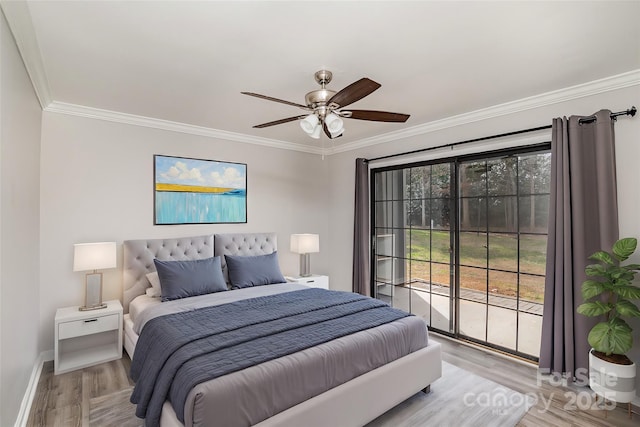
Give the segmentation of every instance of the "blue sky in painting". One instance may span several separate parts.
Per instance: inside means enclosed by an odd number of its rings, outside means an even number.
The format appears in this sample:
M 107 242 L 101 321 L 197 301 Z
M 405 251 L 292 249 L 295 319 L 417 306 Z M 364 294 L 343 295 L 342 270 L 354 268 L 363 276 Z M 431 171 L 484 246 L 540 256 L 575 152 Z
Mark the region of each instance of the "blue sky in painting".
M 246 165 L 233 163 L 162 156 L 155 156 L 156 183 L 191 185 L 240 189 L 246 189 Z

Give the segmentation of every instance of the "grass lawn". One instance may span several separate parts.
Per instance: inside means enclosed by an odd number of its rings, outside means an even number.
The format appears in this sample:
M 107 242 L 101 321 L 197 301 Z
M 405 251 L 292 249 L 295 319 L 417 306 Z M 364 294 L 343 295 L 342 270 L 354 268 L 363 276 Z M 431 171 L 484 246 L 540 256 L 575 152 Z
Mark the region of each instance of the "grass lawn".
M 486 292 L 487 290 L 487 268 L 505 271 L 489 271 L 488 289 L 491 294 L 516 297 L 518 273 L 518 261 L 520 269 L 520 298 L 542 303 L 544 291 L 544 278 L 532 274 L 544 275 L 545 271 L 547 237 L 543 235 L 520 235 L 519 258 L 517 236 L 495 233 L 462 232 L 460 236 L 460 279 L 461 287 Z M 406 267 L 411 279 L 422 279 L 428 281 L 431 273 L 431 281 L 445 285 L 449 284 L 450 236 L 449 232 L 412 229 L 406 231 L 405 239 L 408 260 Z

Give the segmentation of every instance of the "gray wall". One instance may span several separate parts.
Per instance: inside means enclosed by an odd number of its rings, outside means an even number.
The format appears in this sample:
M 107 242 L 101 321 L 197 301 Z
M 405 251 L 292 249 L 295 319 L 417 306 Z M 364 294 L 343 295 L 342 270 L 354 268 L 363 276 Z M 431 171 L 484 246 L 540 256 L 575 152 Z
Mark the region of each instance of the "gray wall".
M 0 426 L 10 426 L 15 422 L 32 370 L 40 352 L 38 346 L 39 288 L 39 206 L 40 140 L 42 111 L 4 16 L 0 11 L 0 333 Z
M 297 274 L 299 257 L 289 251 L 289 236 L 294 233 L 316 233 L 320 235 L 321 253 L 311 255 L 312 270 L 317 273 L 328 273 L 327 173 L 328 162 L 318 155 L 221 140 L 205 137 L 54 113 L 45 112 L 43 118 L 41 184 L 41 248 L 40 252 L 41 266 L 39 327 L 41 349 L 53 349 L 53 322 L 56 308 L 82 304 L 84 273 L 73 273 L 73 244 L 83 242 L 116 241 L 118 250 L 118 269 L 104 270 L 104 299 L 120 299 L 122 294 L 122 240 L 133 239 L 173 237 L 215 233 L 272 231 L 278 233 L 280 261 L 284 274 Z M 153 226 L 153 157 L 157 154 L 247 163 L 248 224 Z

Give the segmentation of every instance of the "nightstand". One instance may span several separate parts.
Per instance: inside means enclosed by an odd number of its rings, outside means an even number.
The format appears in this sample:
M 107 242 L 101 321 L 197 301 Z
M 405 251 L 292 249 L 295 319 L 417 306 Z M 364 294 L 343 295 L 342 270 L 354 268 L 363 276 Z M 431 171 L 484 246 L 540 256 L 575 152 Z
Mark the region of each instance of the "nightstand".
M 89 311 L 79 311 L 78 306 L 62 308 L 56 311 L 55 322 L 54 365 L 54 371 L 56 375 L 66 372 L 121 358 L 122 354 L 123 310 L 119 300 L 106 301 L 106 308 Z
M 329 277 L 325 275 L 312 275 L 307 277 L 297 277 L 285 276 L 286 280 L 290 282 L 293 282 L 305 285 L 310 287 L 314 287 L 326 289 L 329 289 Z

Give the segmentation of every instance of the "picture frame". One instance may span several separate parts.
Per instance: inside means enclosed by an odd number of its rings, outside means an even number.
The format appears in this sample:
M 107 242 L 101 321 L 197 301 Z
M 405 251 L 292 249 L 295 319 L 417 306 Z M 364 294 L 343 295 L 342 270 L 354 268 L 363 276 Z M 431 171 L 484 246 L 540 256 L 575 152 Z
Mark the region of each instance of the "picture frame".
M 154 225 L 201 224 L 247 223 L 247 164 L 240 163 L 162 155 L 156 154 L 154 158 Z

